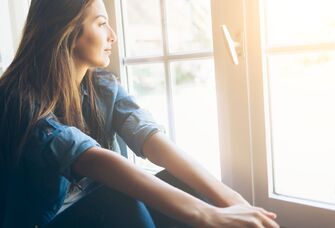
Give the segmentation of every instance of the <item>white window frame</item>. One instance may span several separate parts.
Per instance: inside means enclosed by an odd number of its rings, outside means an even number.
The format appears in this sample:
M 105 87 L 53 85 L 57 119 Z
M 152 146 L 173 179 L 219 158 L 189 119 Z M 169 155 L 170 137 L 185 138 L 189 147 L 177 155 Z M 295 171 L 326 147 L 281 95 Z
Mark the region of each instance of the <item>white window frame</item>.
M 268 48 L 264 47 L 264 16 L 262 12 L 263 6 L 263 0 L 243 0 L 239 1 L 223 0 L 212 0 L 214 45 L 214 50 L 216 66 L 219 103 L 220 125 L 221 153 L 222 157 L 221 164 L 223 181 L 239 192 L 250 202 L 254 205 L 263 207 L 278 214 L 277 221 L 284 227 L 293 228 L 297 227 L 312 228 L 318 227 L 329 228 L 334 227 L 335 221 L 334 216 L 335 212 L 334 207 L 319 204 L 309 201 L 282 196 L 274 195 L 271 176 L 272 172 L 271 161 L 271 139 L 269 135 L 269 122 L 268 91 L 266 79 L 266 54 L 271 53 L 299 51 L 306 50 L 324 50 L 330 48 L 334 49 L 334 44 L 322 44 Z M 231 59 L 221 28 L 223 24 L 227 25 L 234 40 L 242 43 L 244 52 L 238 59 L 240 63 L 236 66 Z M 242 41 L 238 40 L 238 34 L 243 34 Z
M 170 66 L 169 67 L 170 62 L 175 61 L 195 60 L 202 59 L 213 59 L 213 51 L 209 50 L 193 52 L 173 53 L 169 53 L 168 39 L 166 17 L 166 0 L 160 0 L 160 11 L 162 23 L 162 33 L 163 53 L 159 55 L 143 57 L 126 57 L 125 48 L 125 37 L 123 17 L 123 0 L 104 0 L 108 13 L 109 11 L 110 22 L 117 35 L 118 41 L 116 44 L 112 54 L 112 63 L 107 69 L 120 77 L 122 85 L 129 90 L 131 90 L 128 82 L 126 66 L 129 66 L 138 64 L 159 63 L 164 63 L 166 90 L 169 130 L 169 136 L 172 141 L 176 141 L 176 138 L 174 122 L 173 87 L 173 77 L 171 77 Z M 128 153 L 128 157 L 133 159 L 135 162 L 135 158 L 132 153 Z

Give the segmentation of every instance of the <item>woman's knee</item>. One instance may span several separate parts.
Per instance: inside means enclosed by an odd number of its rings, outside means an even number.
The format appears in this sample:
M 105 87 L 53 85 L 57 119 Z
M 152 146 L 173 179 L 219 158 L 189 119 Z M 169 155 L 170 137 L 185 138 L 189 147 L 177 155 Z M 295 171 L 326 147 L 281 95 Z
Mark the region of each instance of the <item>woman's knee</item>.
M 116 227 L 128 227 L 151 228 L 155 227 L 154 223 L 145 205 L 141 202 L 122 193 L 104 186 L 100 186 L 93 190 L 86 196 L 67 209 L 55 218 L 50 227 Z
M 101 219 L 105 225 L 108 224 L 114 225 L 111 227 L 140 227 L 151 228 L 155 226 L 150 214 L 147 209 L 145 205 L 141 202 L 125 194 L 101 185 L 101 188 L 97 190 L 96 194 L 95 203 L 99 205 L 100 203 Z M 108 227 L 107 225 L 103 227 Z

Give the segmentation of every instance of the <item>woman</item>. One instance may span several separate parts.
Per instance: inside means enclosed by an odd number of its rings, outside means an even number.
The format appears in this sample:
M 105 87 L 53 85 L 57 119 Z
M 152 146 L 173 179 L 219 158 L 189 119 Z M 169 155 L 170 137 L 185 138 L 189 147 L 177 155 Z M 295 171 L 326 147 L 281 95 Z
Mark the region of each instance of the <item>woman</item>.
M 1 166 L 3 199 L 3 227 L 143 227 L 166 226 L 160 223 L 165 214 L 169 221 L 181 221 L 178 225 L 185 224 L 196 227 L 279 227 L 274 221 L 275 214 L 249 205 L 240 195 L 215 179 L 165 137 L 147 113 L 138 107 L 134 101 L 109 73 L 94 68 L 108 66 L 112 46 L 116 41 L 116 37 L 108 22 L 108 16 L 102 0 L 32 0 L 22 39 L 14 60 L 0 79 Z M 115 138 L 116 133 L 122 137 L 133 151 L 139 156 L 146 157 L 154 163 L 165 168 L 177 178 L 208 199 L 209 204 L 148 174 L 134 166 L 116 152 L 119 150 Z

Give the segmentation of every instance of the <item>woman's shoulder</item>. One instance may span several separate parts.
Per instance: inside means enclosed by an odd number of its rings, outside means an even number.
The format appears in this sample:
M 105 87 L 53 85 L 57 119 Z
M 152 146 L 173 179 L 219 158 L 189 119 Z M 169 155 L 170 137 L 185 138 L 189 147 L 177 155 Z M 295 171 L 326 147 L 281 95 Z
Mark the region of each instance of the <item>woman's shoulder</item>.
M 108 71 L 101 69 L 95 69 L 97 70 L 93 71 L 93 84 L 95 89 L 99 94 L 106 95 L 115 95 L 118 93 L 120 85 L 118 81 L 116 76 L 112 73 Z
M 97 93 L 98 97 L 102 98 L 103 99 L 108 98 L 108 100 L 113 100 L 115 101 L 124 97 L 127 97 L 128 95 L 127 91 L 124 89 L 114 74 L 108 71 L 102 69 L 98 69 L 93 72 L 93 82 L 94 88 Z

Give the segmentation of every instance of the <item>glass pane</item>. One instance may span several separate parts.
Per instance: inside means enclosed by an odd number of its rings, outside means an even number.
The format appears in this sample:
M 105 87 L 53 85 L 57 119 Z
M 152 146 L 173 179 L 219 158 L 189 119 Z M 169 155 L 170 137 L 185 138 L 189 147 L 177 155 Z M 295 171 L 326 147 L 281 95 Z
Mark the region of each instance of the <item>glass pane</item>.
M 6 69 L 12 60 L 14 52 L 13 49 L 14 45 L 13 44 L 13 38 L 14 40 L 13 33 L 14 35 L 13 30 L 11 22 L 9 7 L 9 1 L 2 1 L 0 0 L 0 30 L 0 34 L 4 34 L 5 35 L 0 35 L 0 44 L 1 60 L 2 66 L 5 70 Z
M 334 12 L 335 4 L 335 0 L 313 0 L 309 1 L 303 0 L 265 0 L 266 4 L 266 16 L 268 43 L 271 46 L 275 45 L 300 44 L 314 43 L 331 42 L 335 42 L 335 16 Z
M 220 177 L 219 160 L 219 151 L 217 121 L 217 109 L 215 83 L 214 68 L 214 64 L 212 60 L 196 60 L 192 61 L 175 62 L 171 63 L 171 72 L 175 81 L 174 94 L 175 125 L 176 129 L 176 142 L 184 151 L 192 156 L 202 164 L 214 175 L 219 178 Z
M 168 38 L 169 42 L 169 51 L 172 52 L 199 51 L 200 50 L 211 50 L 212 48 L 211 12 L 210 5 L 210 0 L 171 0 L 167 1 L 166 0 L 167 16 Z
M 140 56 L 157 55 L 162 54 L 162 37 L 161 22 L 160 7 L 159 0 L 143 0 L 139 1 L 127 0 L 123 0 L 123 9 L 124 13 L 123 18 L 124 19 L 125 41 L 126 57 Z
M 2 64 L 2 56 L 0 51 L 0 77 L 1 77 L 3 73 Z
M 317 52 L 313 53 L 305 53 L 286 55 L 274 55 L 269 57 L 269 71 L 272 137 L 272 146 L 274 162 L 274 179 L 275 193 L 317 201 L 335 204 L 335 136 L 335 107 L 334 103 L 335 93 L 335 52 Z
M 167 136 L 169 131 L 168 126 L 166 88 L 164 69 L 164 65 L 160 63 L 157 64 L 147 64 L 128 66 L 127 67 L 128 76 L 130 88 L 130 93 L 135 96 L 138 103 L 141 107 L 149 111 L 153 116 L 156 122 L 162 126 L 166 131 Z M 157 166 L 154 165 L 147 160 L 137 158 L 136 162 L 141 164 L 150 169 L 157 170 Z

